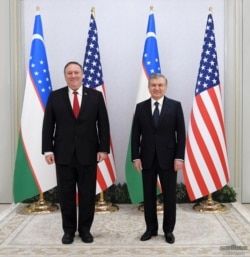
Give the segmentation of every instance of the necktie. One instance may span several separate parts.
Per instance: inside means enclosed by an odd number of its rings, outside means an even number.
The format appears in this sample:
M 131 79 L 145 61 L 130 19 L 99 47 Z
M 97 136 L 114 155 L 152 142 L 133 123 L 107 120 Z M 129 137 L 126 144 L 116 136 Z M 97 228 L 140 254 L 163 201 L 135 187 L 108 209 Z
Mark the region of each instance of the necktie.
M 159 117 L 159 108 L 158 107 L 159 103 L 157 102 L 154 103 L 155 107 L 153 114 L 154 123 L 157 128 Z
M 73 101 L 73 109 L 74 115 L 77 119 L 79 112 L 80 108 L 79 107 L 78 97 L 77 96 L 78 92 L 74 91 L 73 94 L 74 94 Z

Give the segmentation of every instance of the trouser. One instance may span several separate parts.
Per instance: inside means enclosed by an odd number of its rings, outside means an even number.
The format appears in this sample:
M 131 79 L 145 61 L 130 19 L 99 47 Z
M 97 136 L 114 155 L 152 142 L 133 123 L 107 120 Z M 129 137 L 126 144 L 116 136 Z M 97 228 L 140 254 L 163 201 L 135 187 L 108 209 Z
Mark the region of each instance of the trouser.
M 96 185 L 96 181 L 97 165 L 80 165 L 75 155 L 71 163 L 68 165 L 62 165 L 56 164 L 57 184 L 58 182 L 59 199 L 62 217 L 62 226 L 65 233 L 69 233 L 74 235 L 77 229 L 78 229 L 79 233 L 89 232 L 94 219 L 95 205 Z M 76 191 L 76 187 L 78 191 L 78 227 L 77 226 L 77 214 Z
M 160 169 L 157 159 L 151 169 L 143 169 L 142 174 L 143 183 L 144 203 L 144 214 L 147 230 L 154 231 L 158 231 L 157 206 L 157 196 L 156 192 L 157 180 L 157 176 L 159 175 L 162 191 L 163 197 L 164 212 L 163 213 L 163 229 L 164 233 L 173 232 L 175 226 L 176 220 L 176 190 L 177 176 L 177 172 L 173 170 L 168 170 Z

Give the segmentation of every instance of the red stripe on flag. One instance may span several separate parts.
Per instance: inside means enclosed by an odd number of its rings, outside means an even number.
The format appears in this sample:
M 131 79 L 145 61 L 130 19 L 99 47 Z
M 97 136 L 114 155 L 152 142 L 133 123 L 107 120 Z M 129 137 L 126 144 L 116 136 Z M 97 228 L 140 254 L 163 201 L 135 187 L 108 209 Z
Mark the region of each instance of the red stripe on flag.
M 188 193 L 189 199 L 192 201 L 196 199 L 195 195 L 192 189 L 192 187 L 189 181 L 189 178 L 187 176 L 187 172 L 185 166 L 183 168 L 183 176 L 185 183 L 186 189 Z
M 104 161 L 107 167 L 108 172 L 112 182 L 116 181 L 115 180 L 115 176 L 113 168 L 109 157 L 104 160 Z
M 106 187 L 108 187 L 104 178 L 102 172 L 99 167 L 98 165 L 97 168 L 97 180 L 99 185 L 102 190 L 102 191 L 106 189 L 108 188 Z
M 228 163 L 226 149 L 226 139 L 224 126 L 223 111 L 221 100 L 221 92 L 217 56 L 214 29 L 213 18 L 211 13 L 209 13 L 207 21 L 203 46 L 195 90 L 195 95 L 193 107 L 190 120 L 190 130 L 187 136 L 186 150 L 184 168 L 185 177 L 187 186 L 190 193 L 190 198 L 199 198 L 201 192 L 204 196 L 222 188 L 229 180 Z M 203 184 L 205 184 L 209 192 L 204 192 Z M 198 193 L 198 186 L 202 190 Z M 205 183 L 200 183 L 203 179 Z
M 215 91 L 216 90 L 210 90 L 210 92 L 209 93 L 213 102 L 215 110 L 217 111 L 217 115 L 220 123 L 221 130 L 223 133 L 224 140 L 226 143 L 226 138 L 225 134 L 224 123 L 223 115 L 219 101 L 219 100 Z M 221 94 L 220 87 L 220 85 L 218 85 L 219 91 L 220 95 Z M 221 98 L 221 95 L 220 96 Z
M 199 143 L 199 147 L 202 154 L 205 162 L 210 173 L 216 188 L 220 188 L 222 187 L 221 182 L 218 176 L 216 167 L 215 167 L 211 153 L 208 149 L 205 143 L 202 135 L 201 132 L 198 127 L 196 123 L 195 133 L 196 139 Z M 198 106 L 201 111 L 202 117 L 209 131 L 212 138 L 216 137 L 216 131 L 215 131 L 209 115 L 205 105 L 199 94 L 197 97 L 196 95 L 196 101 Z
M 160 192 L 162 193 L 162 189 L 161 184 L 159 178 L 159 177 L 158 175 L 157 182 L 157 186 Z
M 224 125 L 223 127 L 224 122 L 222 114 L 222 109 L 221 111 L 220 105 L 218 101 L 217 95 L 216 95 L 214 87 L 209 90 L 208 91 L 216 111 L 217 111 L 217 115 L 220 122 L 221 132 L 222 130 L 224 142 L 226 142 L 225 132 Z M 227 183 L 229 180 L 229 176 L 227 170 L 228 170 L 226 157 L 223 152 L 222 146 L 218 137 L 218 133 L 217 135 L 216 130 L 213 126 L 213 134 L 215 135 L 216 139 L 216 148 L 220 157 L 220 160 L 222 164 L 224 175 L 226 178 Z M 212 122 L 212 126 L 213 124 Z
M 42 190 L 38 179 L 34 170 L 34 168 L 32 164 L 29 156 L 27 150 L 23 137 L 22 130 L 22 128 L 20 128 L 20 134 L 23 147 L 26 157 L 28 163 L 33 177 L 36 184 L 39 192 L 42 193 Z
M 86 48 L 83 65 L 84 74 L 83 81 L 83 85 L 90 88 L 98 91 L 102 93 L 106 105 L 106 94 L 105 87 L 103 79 L 102 67 L 100 57 L 98 38 L 97 27 L 96 23 L 95 18 L 91 12 L 90 19 L 89 28 Z M 113 156 L 111 154 L 107 157 L 111 159 L 105 161 L 105 163 L 98 165 L 97 170 L 97 184 L 98 182 L 97 191 L 102 190 L 102 191 L 107 189 L 108 187 L 112 185 L 111 180 L 114 182 L 115 172 L 115 168 L 110 165 L 112 161 Z
M 205 181 L 199 166 L 197 163 L 196 158 L 193 152 L 190 142 L 189 137 L 188 137 L 186 141 L 186 145 L 189 159 L 190 165 L 196 180 L 201 192 L 202 192 L 203 195 L 207 195 L 209 192 Z M 191 114 L 191 122 L 193 130 L 193 134 L 196 136 L 196 140 L 203 140 L 199 138 L 201 138 L 201 135 L 196 123 L 193 112 Z

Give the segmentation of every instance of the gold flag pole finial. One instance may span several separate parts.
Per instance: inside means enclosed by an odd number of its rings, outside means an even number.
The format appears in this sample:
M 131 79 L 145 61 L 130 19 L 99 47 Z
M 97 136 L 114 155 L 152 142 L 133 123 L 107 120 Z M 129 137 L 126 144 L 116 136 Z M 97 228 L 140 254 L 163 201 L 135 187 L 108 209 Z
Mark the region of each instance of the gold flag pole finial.
M 153 11 L 153 6 L 150 6 L 150 11 Z
M 95 15 L 95 7 L 92 7 L 91 9 L 91 13 L 94 17 Z
M 209 7 L 209 11 L 212 15 L 213 11 L 213 8 L 211 7 Z
M 37 13 L 39 10 L 40 12 L 40 7 L 38 5 L 36 8 Z

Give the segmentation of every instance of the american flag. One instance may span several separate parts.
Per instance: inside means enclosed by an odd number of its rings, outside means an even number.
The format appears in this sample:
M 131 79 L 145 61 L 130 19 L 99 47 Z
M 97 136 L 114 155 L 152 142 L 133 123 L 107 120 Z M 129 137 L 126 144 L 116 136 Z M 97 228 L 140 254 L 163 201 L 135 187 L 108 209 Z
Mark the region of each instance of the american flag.
M 185 158 L 183 173 L 188 194 L 191 201 L 212 193 L 220 189 L 229 182 L 229 174 L 224 123 L 223 110 L 221 96 L 221 90 L 217 57 L 213 18 L 211 12 L 207 19 L 203 48 L 195 91 L 195 95 L 191 112 L 187 137 L 186 141 Z
M 97 28 L 94 16 L 92 11 L 90 19 L 89 29 L 86 48 L 85 56 L 83 66 L 84 73 L 83 84 L 85 86 L 99 91 L 103 93 L 106 102 L 106 98 L 105 89 L 103 78 L 102 67 L 100 59 L 100 54 L 99 49 Z M 105 190 L 114 183 L 116 179 L 116 175 L 113 155 L 112 140 L 110 143 L 111 152 L 106 159 L 102 162 L 98 163 L 97 172 L 97 183 L 96 194 L 97 194 Z
M 41 15 L 40 14 L 39 8 L 37 8 L 35 19 L 29 62 L 29 68 L 27 75 L 25 91 L 22 111 L 20 132 L 16 157 L 14 176 L 14 198 L 15 202 L 19 202 L 33 196 L 46 191 L 56 186 L 55 166 L 46 164 L 44 157 L 41 153 L 42 131 L 42 127 L 44 111 L 49 95 L 52 90 L 51 82 L 44 41 Z
M 142 66 L 136 101 L 135 105 L 140 102 L 145 100 L 151 96 L 148 90 L 148 80 L 151 75 L 155 73 L 159 73 L 161 72 L 159 56 L 158 51 L 158 47 L 156 33 L 155 20 L 153 11 L 153 7 L 150 7 L 150 11 L 148 19 L 147 27 L 146 36 L 142 58 Z M 126 179 L 129 192 L 132 203 L 139 203 L 143 201 L 143 192 L 142 179 L 141 175 L 135 170 L 132 162 L 131 161 L 131 142 L 129 141 L 126 160 Z M 161 191 L 160 181 L 158 177 L 157 185 L 160 191 Z

